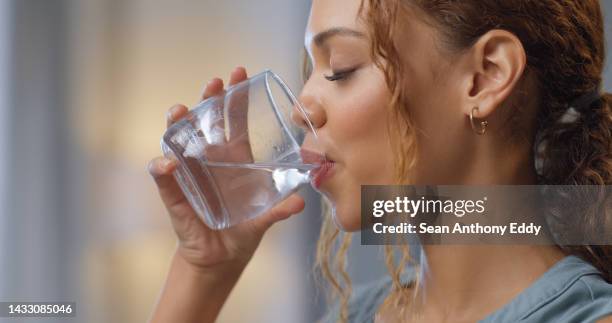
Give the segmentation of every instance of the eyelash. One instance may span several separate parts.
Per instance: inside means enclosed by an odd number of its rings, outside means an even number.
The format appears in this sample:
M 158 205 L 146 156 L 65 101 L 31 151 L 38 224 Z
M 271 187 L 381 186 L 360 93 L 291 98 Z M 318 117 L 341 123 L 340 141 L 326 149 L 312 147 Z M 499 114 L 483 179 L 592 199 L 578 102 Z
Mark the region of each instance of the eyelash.
M 329 81 L 333 82 L 336 81 L 346 80 L 352 73 L 356 71 L 357 68 L 350 68 L 352 69 L 342 70 L 344 71 L 333 72 L 333 74 L 329 76 L 325 75 L 324 77 Z

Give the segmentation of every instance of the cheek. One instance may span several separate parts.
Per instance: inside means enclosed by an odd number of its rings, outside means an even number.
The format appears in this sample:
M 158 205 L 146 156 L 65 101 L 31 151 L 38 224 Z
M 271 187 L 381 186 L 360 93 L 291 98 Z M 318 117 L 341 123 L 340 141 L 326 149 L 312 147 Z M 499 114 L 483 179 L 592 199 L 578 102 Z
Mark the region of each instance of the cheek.
M 461 87 L 459 86 L 461 79 L 459 73 L 455 70 L 440 63 L 440 68 L 434 74 L 429 69 L 413 67 L 410 71 L 412 77 L 407 78 L 404 90 L 408 93 L 414 93 L 408 99 L 407 105 L 410 110 L 411 121 L 419 130 L 415 132 L 418 149 L 418 158 L 416 166 L 411 172 L 411 178 L 415 183 L 426 184 L 444 183 L 444 178 L 451 178 L 457 175 L 458 165 L 464 164 L 466 146 L 465 137 L 466 118 L 457 102 L 461 102 Z
M 332 135 L 342 159 L 343 166 L 350 175 L 355 184 L 373 184 L 388 181 L 387 170 L 391 169 L 392 153 L 388 133 L 388 106 L 390 96 L 381 73 L 372 71 L 361 75 L 354 81 L 353 85 L 348 85 L 346 90 L 339 94 L 339 101 L 332 117 L 335 121 Z
M 360 229 L 360 203 L 361 185 L 372 184 L 392 184 L 393 174 L 393 157 L 387 129 L 389 95 L 382 74 L 373 73 L 363 74 L 344 90 L 337 92 L 337 101 L 328 103 L 330 107 L 334 107 L 333 111 L 329 111 L 330 135 L 336 148 L 341 162 L 337 180 L 331 183 L 336 224 L 345 231 L 355 231 Z
M 390 97 L 382 73 L 373 68 L 366 71 L 348 83 L 334 89 L 333 94 L 328 96 L 325 104 L 328 108 L 327 113 L 327 134 L 333 145 L 338 156 L 337 177 L 328 184 L 330 198 L 335 210 L 335 222 L 342 230 L 353 231 L 359 230 L 360 224 L 360 207 L 361 185 L 372 184 L 391 184 L 393 177 L 393 157 L 388 130 L 388 107 Z

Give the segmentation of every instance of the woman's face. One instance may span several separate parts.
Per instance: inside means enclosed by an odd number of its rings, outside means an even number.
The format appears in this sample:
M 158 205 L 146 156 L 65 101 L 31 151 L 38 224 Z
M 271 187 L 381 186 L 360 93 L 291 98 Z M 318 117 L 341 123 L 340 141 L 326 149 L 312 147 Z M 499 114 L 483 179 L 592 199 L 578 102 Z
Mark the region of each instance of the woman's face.
M 383 72 L 376 67 L 370 55 L 370 41 L 367 37 L 367 27 L 357 17 L 361 0 L 314 0 L 305 36 L 305 45 L 313 68 L 299 98 L 306 109 L 317 132 L 320 143 L 328 159 L 334 162 L 330 170 L 318 185 L 318 190 L 328 197 L 334 206 L 336 223 L 344 230 L 354 231 L 360 228 L 360 199 L 361 185 L 376 184 L 381 185 L 393 183 L 394 177 L 393 151 L 387 129 L 388 125 L 390 93 L 386 85 Z M 451 75 L 445 74 L 447 81 L 443 82 L 438 77 L 441 68 L 449 69 L 435 53 L 432 30 L 423 24 L 417 22 L 406 27 L 406 41 L 401 49 L 407 72 L 405 86 L 415 110 L 427 109 L 430 118 L 432 113 L 439 117 L 433 122 L 424 118 L 424 113 L 413 113 L 415 118 L 413 122 L 425 132 L 431 132 L 426 138 L 432 144 L 444 144 L 445 140 L 437 134 L 437 129 L 446 126 L 445 135 L 452 136 L 458 126 L 449 126 L 448 117 L 441 117 L 452 99 L 452 90 L 446 84 Z M 416 170 L 430 178 L 414 176 L 418 182 L 434 181 L 431 170 L 441 163 L 421 157 Z M 437 150 L 437 155 L 444 154 L 446 149 Z M 461 119 L 460 125 L 465 126 Z

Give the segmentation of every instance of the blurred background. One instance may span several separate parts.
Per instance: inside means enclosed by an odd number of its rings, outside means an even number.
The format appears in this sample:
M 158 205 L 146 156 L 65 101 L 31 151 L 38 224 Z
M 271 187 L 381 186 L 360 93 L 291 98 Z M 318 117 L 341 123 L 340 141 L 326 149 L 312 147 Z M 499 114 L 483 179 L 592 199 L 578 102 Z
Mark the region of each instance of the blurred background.
M 145 168 L 150 159 L 160 154 L 159 141 L 164 130 L 166 110 L 175 103 L 195 105 L 205 83 L 214 76 L 226 78 L 233 67 L 243 64 L 252 74 L 269 67 L 284 77 L 296 92 L 300 89 L 300 61 L 304 30 L 310 5 L 308 0 L 223 0 L 0 0 L 0 301 L 76 301 L 78 316 L 74 319 L 61 319 L 56 322 L 142 322 L 147 320 L 159 294 L 176 242 L 168 218 Z M 314 191 L 306 190 L 301 192 L 308 200 L 308 207 L 302 214 L 273 227 L 264 240 L 223 310 L 219 322 L 312 322 L 324 311 L 323 297 L 316 291 L 311 272 L 320 218 L 319 201 Z M 365 282 L 383 274 L 382 256 L 376 248 L 360 246 L 357 236 L 349 253 L 350 272 L 355 283 Z M 612 1 L 602 1 L 607 13 L 612 11 Z

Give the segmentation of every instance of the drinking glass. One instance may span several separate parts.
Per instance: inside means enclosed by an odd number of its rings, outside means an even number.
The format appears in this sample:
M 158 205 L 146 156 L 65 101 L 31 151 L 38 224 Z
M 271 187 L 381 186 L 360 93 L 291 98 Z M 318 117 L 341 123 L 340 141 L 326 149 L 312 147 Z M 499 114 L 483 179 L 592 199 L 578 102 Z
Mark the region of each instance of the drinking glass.
M 178 165 L 174 175 L 181 189 L 197 214 L 210 228 L 217 230 L 227 228 L 241 222 L 261 215 L 305 184 L 310 182 L 325 162 L 325 158 L 318 144 L 316 132 L 307 114 L 284 81 L 269 69 L 229 88 L 223 93 L 205 100 L 188 112 L 185 117 L 168 128 L 161 141 L 163 155 L 178 160 Z

